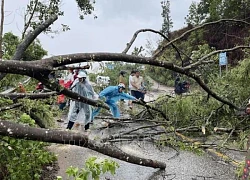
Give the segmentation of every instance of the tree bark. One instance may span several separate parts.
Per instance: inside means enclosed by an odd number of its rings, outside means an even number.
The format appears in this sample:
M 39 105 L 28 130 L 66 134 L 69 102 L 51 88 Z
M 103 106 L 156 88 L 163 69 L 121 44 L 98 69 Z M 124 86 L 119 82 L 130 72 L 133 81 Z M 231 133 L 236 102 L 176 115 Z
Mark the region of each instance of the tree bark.
M 4 94 L 0 94 L 0 97 L 4 98 L 17 99 L 25 98 L 32 99 L 40 99 L 49 98 L 58 94 L 57 92 L 53 91 L 54 92 L 40 93 L 12 93 Z
M 31 111 L 27 112 L 29 111 L 25 111 L 35 122 L 40 128 L 47 128 L 42 119 L 40 119 L 33 111 L 32 113 L 32 109 Z
M 8 110 L 22 106 L 22 103 L 15 103 L 17 104 L 13 104 L 3 107 L 0 108 L 0 112 Z
M 15 138 L 22 139 L 40 141 L 53 143 L 66 144 L 75 145 L 85 147 L 109 156 L 115 158 L 134 164 L 150 167 L 163 169 L 167 168 L 165 163 L 149 159 L 142 158 L 126 153 L 122 151 L 117 147 L 103 144 L 97 142 L 89 139 L 87 136 L 82 133 L 77 133 L 70 131 L 55 130 L 30 127 L 29 126 L 12 122 L 0 120 L 0 135 L 6 136 L 10 136 Z
M 52 24 L 59 18 L 57 16 L 53 16 L 48 19 L 42 24 L 39 26 L 33 31 L 27 34 L 27 35 L 19 45 L 18 45 L 14 55 L 12 58 L 12 59 L 16 60 L 20 60 L 22 57 L 24 53 L 29 46 L 38 36 L 40 34 Z M 0 76 L 0 81 L 5 77 L 7 72 L 5 73 L 1 73 Z

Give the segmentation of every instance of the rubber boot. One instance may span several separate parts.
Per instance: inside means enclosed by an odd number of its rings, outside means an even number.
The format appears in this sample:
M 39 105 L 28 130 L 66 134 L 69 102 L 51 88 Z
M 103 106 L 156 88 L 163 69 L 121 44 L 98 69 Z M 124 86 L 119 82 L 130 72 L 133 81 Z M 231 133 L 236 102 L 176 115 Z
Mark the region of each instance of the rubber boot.
M 85 125 L 85 130 L 88 130 L 90 126 L 89 122 L 88 124 Z
M 67 129 L 71 130 L 74 124 L 74 122 L 70 121 L 69 121 L 66 129 Z

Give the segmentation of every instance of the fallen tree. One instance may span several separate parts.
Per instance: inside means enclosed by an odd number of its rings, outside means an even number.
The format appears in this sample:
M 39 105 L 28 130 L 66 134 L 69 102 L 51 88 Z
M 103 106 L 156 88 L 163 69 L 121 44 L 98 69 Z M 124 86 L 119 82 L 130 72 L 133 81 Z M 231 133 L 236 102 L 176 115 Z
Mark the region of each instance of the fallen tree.
M 228 49 L 214 52 L 203 57 L 186 67 L 179 66 L 167 60 L 163 61 L 156 60 L 160 54 L 165 50 L 167 46 L 172 45 L 178 53 L 182 53 L 173 43 L 186 35 L 186 34 L 199 29 L 205 26 L 223 22 L 231 22 L 232 20 L 223 20 L 215 22 L 207 23 L 201 26 L 192 29 L 184 33 L 178 38 L 169 42 L 169 43 L 160 49 L 151 57 L 141 57 L 126 54 L 136 38 L 137 34 L 145 31 L 140 29 L 127 46 L 123 53 L 83 53 L 63 55 L 28 62 L 22 61 L 17 61 L 22 58 L 22 54 L 29 45 L 43 30 L 42 28 L 39 30 L 27 34 L 22 44 L 18 47 L 14 57 L 9 61 L 0 60 L 0 72 L 5 74 L 0 79 L 7 73 L 26 75 L 41 81 L 46 87 L 57 93 L 61 94 L 61 93 L 71 98 L 91 105 L 108 109 L 108 108 L 104 103 L 83 97 L 61 86 L 55 81 L 49 79 L 48 76 L 50 73 L 58 70 L 67 69 L 66 65 L 77 63 L 86 62 L 118 61 L 132 63 L 145 64 L 164 68 L 188 76 L 197 82 L 203 89 L 210 96 L 234 109 L 239 110 L 240 108 L 232 102 L 227 99 L 222 97 L 208 87 L 201 78 L 199 74 L 191 71 L 191 68 L 199 66 L 203 64 L 212 63 L 207 61 L 208 58 L 215 54 L 226 51 L 228 52 L 240 49 L 249 49 L 249 46 L 238 46 Z M 4 121 L 0 121 L 0 134 L 17 138 L 43 141 L 48 142 L 68 144 L 83 146 L 107 155 L 136 164 L 146 166 L 163 169 L 166 167 L 164 163 L 136 157 L 127 154 L 114 147 L 103 144 L 99 144 L 93 141 L 89 140 L 87 136 L 71 132 L 33 128 L 15 123 Z M 46 28 L 58 18 L 53 16 L 51 20 L 47 25 L 45 23 L 40 26 Z M 162 35 L 162 34 L 154 30 L 145 30 L 155 33 Z M 239 22 L 248 25 L 250 24 L 248 23 L 236 20 L 232 22 Z M 20 95 L 19 97 L 25 97 L 25 95 Z M 163 113 L 163 117 L 167 118 Z
M 166 168 L 166 164 L 162 162 L 156 161 L 149 159 L 142 158 L 126 153 L 122 151 L 117 147 L 99 143 L 95 141 L 91 140 L 87 136 L 82 133 L 77 133 L 70 131 L 65 131 L 53 129 L 44 129 L 31 127 L 27 125 L 19 124 L 12 122 L 0 120 L 0 135 L 14 137 L 14 138 L 39 141 L 54 143 L 75 145 L 88 148 L 98 152 L 109 156 L 115 158 L 134 164 L 150 167 L 164 169 Z
M 50 98 L 50 97 L 58 95 L 58 93 L 54 91 L 54 92 L 38 93 L 14 93 L 0 94 L 0 97 L 4 98 L 15 99 L 20 99 L 24 98 L 33 99 L 41 99 Z

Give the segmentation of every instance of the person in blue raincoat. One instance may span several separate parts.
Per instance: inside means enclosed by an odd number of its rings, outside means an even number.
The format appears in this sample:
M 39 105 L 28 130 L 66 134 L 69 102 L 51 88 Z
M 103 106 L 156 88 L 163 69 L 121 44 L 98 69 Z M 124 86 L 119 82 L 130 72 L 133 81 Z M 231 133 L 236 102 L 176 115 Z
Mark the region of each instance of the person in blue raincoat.
M 85 126 L 85 130 L 87 130 L 89 129 L 89 125 L 91 121 L 92 117 L 92 109 L 91 105 L 78 101 L 71 101 L 70 106 L 68 117 L 69 123 L 68 121 L 67 129 L 72 129 L 72 128 L 76 121 L 77 122 L 80 124 L 84 124 Z M 85 72 L 79 72 L 79 73 L 77 76 L 78 80 L 75 82 L 73 84 L 71 88 L 73 92 L 75 92 L 81 95 L 82 96 L 92 99 L 93 99 L 94 93 L 94 91 L 92 87 L 87 80 L 86 81 L 87 76 Z
M 112 113 L 113 117 L 118 118 L 120 117 L 120 112 L 118 107 L 116 103 L 118 101 L 121 99 L 128 100 L 137 100 L 136 98 L 123 92 L 125 89 L 125 85 L 122 83 L 121 83 L 117 86 L 109 86 L 107 87 L 99 93 L 99 98 L 101 99 L 105 98 L 106 99 L 105 102 L 109 107 Z M 93 111 L 92 118 L 92 120 L 98 115 L 101 109 L 100 107 Z

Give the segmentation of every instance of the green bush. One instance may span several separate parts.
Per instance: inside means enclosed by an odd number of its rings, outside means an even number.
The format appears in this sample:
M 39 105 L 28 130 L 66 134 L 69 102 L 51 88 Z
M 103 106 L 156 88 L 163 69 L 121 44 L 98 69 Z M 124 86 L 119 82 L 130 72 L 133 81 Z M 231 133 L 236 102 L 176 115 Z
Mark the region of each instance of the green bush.
M 91 179 L 98 180 L 100 179 L 100 175 L 109 172 L 113 175 L 115 174 L 116 168 L 119 168 L 119 166 L 115 161 L 106 159 L 97 159 L 97 157 L 90 157 L 90 158 L 86 160 L 84 168 L 80 169 L 76 167 L 70 166 L 66 171 L 68 178 L 72 178 L 72 176 L 74 180 L 87 180 Z M 58 175 L 57 180 L 62 180 L 62 177 Z

